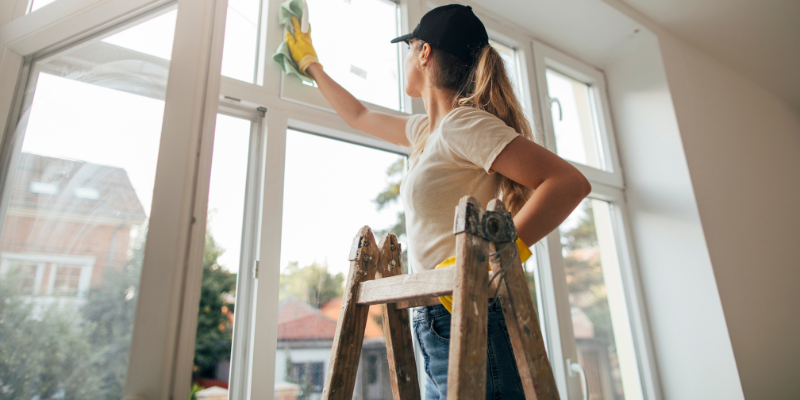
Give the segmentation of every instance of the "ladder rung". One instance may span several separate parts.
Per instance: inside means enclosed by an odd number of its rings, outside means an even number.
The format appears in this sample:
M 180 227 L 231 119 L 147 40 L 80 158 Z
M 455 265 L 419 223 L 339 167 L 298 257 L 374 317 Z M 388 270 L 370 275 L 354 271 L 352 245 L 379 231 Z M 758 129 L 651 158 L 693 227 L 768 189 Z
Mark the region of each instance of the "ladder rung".
M 436 305 L 441 304 L 437 297 L 427 297 L 429 298 L 416 299 L 401 301 L 395 303 L 395 309 L 399 310 L 418 307 Z
M 367 305 L 389 303 L 449 295 L 451 296 L 455 282 L 455 268 L 450 267 L 411 274 L 407 274 L 361 282 L 359 287 L 357 303 L 361 305 Z

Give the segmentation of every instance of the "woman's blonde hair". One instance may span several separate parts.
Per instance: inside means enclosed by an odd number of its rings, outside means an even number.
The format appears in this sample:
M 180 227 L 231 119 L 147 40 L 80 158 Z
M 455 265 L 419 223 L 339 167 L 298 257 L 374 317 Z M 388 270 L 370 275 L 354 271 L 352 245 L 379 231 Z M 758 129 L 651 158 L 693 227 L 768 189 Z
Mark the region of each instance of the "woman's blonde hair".
M 453 107 L 471 107 L 486 111 L 496 116 L 526 139 L 542 144 L 542 135 L 534 132 L 514 92 L 512 84 L 507 75 L 503 59 L 492 46 L 488 44 L 473 51 L 473 63 L 466 62 L 453 55 L 432 47 L 432 55 L 434 62 L 431 69 L 433 85 L 453 92 Z M 512 215 L 516 215 L 534 191 L 529 188 L 501 175 L 500 187 L 504 204 Z M 427 136 L 416 143 L 412 151 L 411 160 L 419 155 L 427 142 Z M 414 40 L 412 44 L 418 49 L 424 44 L 421 40 Z

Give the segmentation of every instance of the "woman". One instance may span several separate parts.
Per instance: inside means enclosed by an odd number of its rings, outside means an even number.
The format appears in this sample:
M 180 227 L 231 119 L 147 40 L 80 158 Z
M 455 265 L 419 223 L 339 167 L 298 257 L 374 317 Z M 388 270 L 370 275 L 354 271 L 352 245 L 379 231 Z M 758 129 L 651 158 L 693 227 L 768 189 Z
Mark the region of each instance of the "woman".
M 410 49 L 405 60 L 406 94 L 423 99 L 426 114 L 399 117 L 369 110 L 327 75 L 318 61 L 309 34 L 302 33 L 295 18 L 295 36 L 287 32 L 286 37 L 290 50 L 301 71 L 315 80 L 321 92 L 339 115 L 353 128 L 395 144 L 412 148 L 409 170 L 401 187 L 401 197 L 404 203 L 408 237 L 415 271 L 433 269 L 455 254 L 455 238 L 452 232 L 453 210 L 466 193 L 476 197 L 483 206 L 500 194 L 512 214 L 520 242 L 534 244 L 558 227 L 591 191 L 591 185 L 578 170 L 534 141 L 532 130 L 513 91 L 500 56 L 489 44 L 485 27 L 468 6 L 453 4 L 434 9 L 426 14 L 412 33 L 393 39 L 392 44 L 404 40 Z M 427 399 L 446 399 L 450 315 L 443 305 L 418 308 L 413 324 L 425 361 Z M 486 399 L 525 398 L 499 303 L 490 298 L 489 311 Z

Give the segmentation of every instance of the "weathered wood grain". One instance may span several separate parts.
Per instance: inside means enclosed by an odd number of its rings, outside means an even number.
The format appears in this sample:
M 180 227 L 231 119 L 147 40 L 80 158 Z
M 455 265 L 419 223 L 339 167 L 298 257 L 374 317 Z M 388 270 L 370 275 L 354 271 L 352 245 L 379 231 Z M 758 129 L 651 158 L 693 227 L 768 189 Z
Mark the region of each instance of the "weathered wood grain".
M 415 359 L 408 311 L 396 308 L 394 304 L 381 304 L 384 337 L 386 342 L 389 370 L 393 396 L 395 400 L 420 400 L 420 390 Z M 401 248 L 394 234 L 385 234 L 378 246 L 380 250 L 376 280 L 361 283 L 378 282 L 402 274 L 400 260 Z
M 501 284 L 498 294 L 502 307 L 524 391 L 527 399 L 550 400 L 560 399 L 552 369 L 547 356 L 537 314 L 527 286 L 527 280 L 517 251 L 515 243 L 497 243 L 493 243 L 489 246 L 494 252 L 505 247 L 504 251 L 491 259 L 493 273 L 499 273 L 502 265 L 506 265 L 505 278 Z M 494 199 L 489 202 L 486 210 L 506 212 L 505 206 L 500 200 Z
M 406 309 L 410 308 L 441 304 L 437 297 L 428 297 L 426 298 L 416 299 L 400 301 L 394 304 L 397 309 Z
M 404 274 L 360 283 L 357 303 L 366 305 L 387 303 L 447 295 L 452 294 L 455 278 L 455 267 L 449 267 L 440 269 L 431 270 L 413 274 Z
M 379 257 L 379 251 L 372 232 L 368 225 L 360 229 L 353 242 L 350 253 L 351 262 L 342 302 L 342 306 L 331 351 L 331 357 L 322 395 L 322 399 L 352 400 L 355 384 L 368 314 L 369 306 L 356 304 L 359 283 L 369 280 L 374 278 Z
M 488 311 L 487 302 L 488 280 L 488 242 L 469 233 L 464 232 L 456 235 L 456 276 L 453 294 L 447 390 L 447 399 L 478 399 L 485 397 L 487 344 L 487 325 Z M 466 196 L 461 199 L 460 204 L 469 202 L 481 206 L 474 197 Z

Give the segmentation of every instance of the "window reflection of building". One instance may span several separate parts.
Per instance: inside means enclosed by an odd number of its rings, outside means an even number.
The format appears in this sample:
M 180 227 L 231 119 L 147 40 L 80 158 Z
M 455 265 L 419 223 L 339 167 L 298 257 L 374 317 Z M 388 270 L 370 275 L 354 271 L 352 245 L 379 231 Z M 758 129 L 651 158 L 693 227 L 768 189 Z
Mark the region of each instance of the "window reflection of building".
M 18 278 L 21 294 L 35 296 L 41 304 L 57 301 L 72 301 L 83 298 L 90 288 L 101 285 L 107 268 L 121 268 L 128 260 L 132 230 L 144 223 L 146 215 L 125 170 L 115 167 L 105 166 L 79 161 L 23 153 L 20 158 L 0 241 L 0 276 Z

